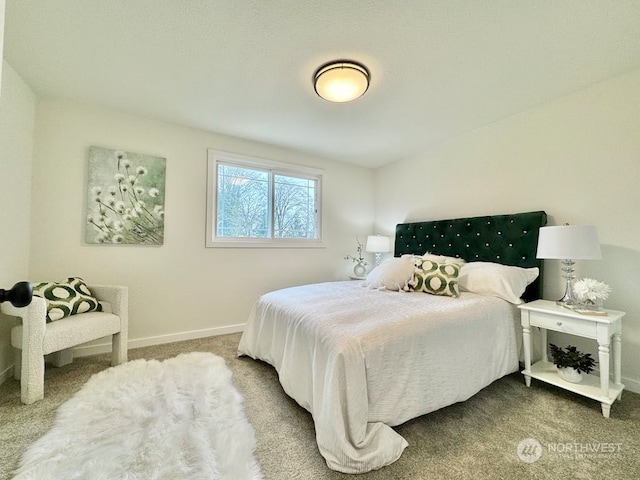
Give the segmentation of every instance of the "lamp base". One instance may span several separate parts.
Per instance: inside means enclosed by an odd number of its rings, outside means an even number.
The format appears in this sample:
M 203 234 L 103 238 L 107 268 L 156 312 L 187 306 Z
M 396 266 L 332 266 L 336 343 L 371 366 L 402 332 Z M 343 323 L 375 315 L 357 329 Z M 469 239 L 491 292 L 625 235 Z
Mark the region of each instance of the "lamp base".
M 576 304 L 576 302 L 575 301 L 571 299 L 566 299 L 564 296 L 563 298 L 558 300 L 555 302 L 557 305 L 564 306 L 575 306 Z
M 558 305 L 565 306 L 572 306 L 577 304 L 573 295 L 572 287 L 573 286 L 568 283 L 564 296 L 560 299 L 556 301 L 557 306 Z
M 556 301 L 556 305 L 566 306 L 575 305 L 576 303 L 575 298 L 573 292 L 573 283 L 575 279 L 574 271 L 574 266 L 575 262 L 571 259 L 562 260 L 562 265 L 561 270 L 565 273 L 562 275 L 566 282 L 565 292 L 562 298 Z

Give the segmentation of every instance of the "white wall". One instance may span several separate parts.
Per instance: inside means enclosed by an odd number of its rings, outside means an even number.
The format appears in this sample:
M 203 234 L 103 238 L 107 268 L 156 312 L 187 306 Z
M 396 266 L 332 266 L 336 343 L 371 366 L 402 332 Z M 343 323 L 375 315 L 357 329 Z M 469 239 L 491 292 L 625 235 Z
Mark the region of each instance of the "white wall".
M 417 157 L 397 162 L 377 170 L 375 176 L 376 222 L 377 230 L 391 232 L 397 222 L 540 210 L 545 210 L 549 216 L 549 224 L 595 224 L 598 229 L 604 257 L 603 261 L 577 262 L 578 277 L 592 277 L 610 284 L 614 291 L 604 306 L 628 312 L 623 324 L 623 376 L 628 387 L 640 393 L 640 296 L 637 289 L 640 284 L 640 190 L 640 69 L 630 74 L 607 81 L 533 110 L 503 120 L 461 136 L 451 143 Z M 563 294 L 558 261 L 546 263 L 544 289 L 546 298 L 558 298 Z M 592 341 L 550 335 L 551 341 L 571 342 L 596 354 L 598 349 Z
M 30 254 L 30 281 L 62 279 L 70 275 L 82 276 L 87 282 L 129 285 L 130 300 L 130 332 L 131 346 L 238 330 L 245 323 L 252 304 L 260 294 L 273 289 L 298 284 L 348 278 L 350 264 L 342 258 L 355 250 L 355 235 L 366 236 L 373 228 L 373 172 L 369 169 L 326 160 L 262 144 L 149 120 L 83 104 L 40 98 L 36 116 L 32 195 L 32 240 Z M 323 224 L 326 249 L 245 249 L 205 248 L 206 172 L 208 147 L 284 162 L 300 164 L 324 169 L 323 186 Z M 160 247 L 113 245 L 89 245 L 84 243 L 87 149 L 91 145 L 167 157 L 165 220 L 165 244 Z
M 3 52 L 4 40 L 4 30 L 5 8 L 5 0 L 0 0 L 0 52 Z M 0 77 L 1 79 L 2 68 L 2 63 L 0 63 Z
M 35 95 L 8 63 L 3 63 L 0 102 L 0 288 L 10 288 L 15 282 L 27 279 L 29 259 L 31 187 L 31 162 L 36 100 Z M 10 344 L 10 328 L 15 325 L 15 320 L 4 317 L 0 319 L 0 383 L 10 374 L 13 363 L 13 350 Z

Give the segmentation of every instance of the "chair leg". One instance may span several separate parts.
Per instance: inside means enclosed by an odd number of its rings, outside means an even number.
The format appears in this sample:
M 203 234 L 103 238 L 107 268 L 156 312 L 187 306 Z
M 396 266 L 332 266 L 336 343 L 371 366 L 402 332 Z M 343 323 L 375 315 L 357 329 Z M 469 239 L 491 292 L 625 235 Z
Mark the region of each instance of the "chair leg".
M 44 356 L 40 356 L 30 359 L 26 348 L 22 353 L 21 380 L 21 401 L 25 404 L 30 404 L 35 402 L 44 398 L 44 375 L 45 367 Z
M 69 348 L 55 352 L 53 352 L 50 356 L 53 366 L 57 367 L 61 367 L 71 363 L 73 360 L 73 348 Z
M 120 332 L 112 335 L 112 367 L 127 362 L 127 337 L 126 333 Z
M 18 349 L 15 349 L 14 358 L 14 377 L 17 381 L 21 379 L 22 354 L 22 350 Z

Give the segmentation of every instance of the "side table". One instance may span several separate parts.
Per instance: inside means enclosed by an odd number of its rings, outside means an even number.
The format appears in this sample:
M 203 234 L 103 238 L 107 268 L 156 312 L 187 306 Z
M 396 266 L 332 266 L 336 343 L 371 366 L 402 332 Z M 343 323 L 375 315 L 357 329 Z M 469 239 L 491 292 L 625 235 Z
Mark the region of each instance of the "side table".
M 522 372 L 528 388 L 532 377 L 601 402 L 603 416 L 609 419 L 611 406 L 616 399 L 620 399 L 624 386 L 621 382 L 621 338 L 622 322 L 625 312 L 605 309 L 606 315 L 589 315 L 581 314 L 547 300 L 538 300 L 520 305 L 523 334 L 525 368 Z M 560 378 L 553 363 L 549 362 L 547 355 L 547 330 L 555 331 L 583 337 L 595 339 L 598 343 L 598 358 L 600 375 L 591 374 L 584 376 L 581 383 L 570 383 Z M 542 360 L 531 365 L 531 339 L 530 332 L 532 326 L 540 327 L 542 336 Z M 610 362 L 613 370 L 613 382 L 610 381 Z

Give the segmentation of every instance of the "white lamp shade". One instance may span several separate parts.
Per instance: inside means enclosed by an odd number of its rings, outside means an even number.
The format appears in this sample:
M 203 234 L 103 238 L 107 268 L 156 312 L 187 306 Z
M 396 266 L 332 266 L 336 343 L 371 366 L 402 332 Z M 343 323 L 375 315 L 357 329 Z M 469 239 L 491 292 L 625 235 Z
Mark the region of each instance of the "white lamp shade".
M 367 237 L 366 250 L 367 252 L 378 253 L 385 253 L 390 251 L 390 238 L 387 236 L 375 235 L 371 235 Z
M 537 258 L 546 259 L 569 259 L 573 260 L 592 259 L 601 259 L 602 256 L 596 228 L 595 226 L 585 225 L 564 225 L 558 226 L 540 227 L 537 252 Z

